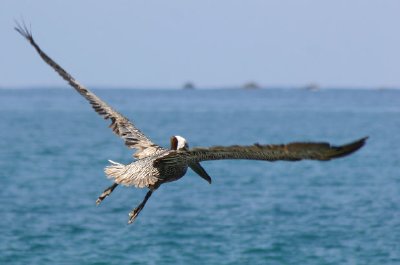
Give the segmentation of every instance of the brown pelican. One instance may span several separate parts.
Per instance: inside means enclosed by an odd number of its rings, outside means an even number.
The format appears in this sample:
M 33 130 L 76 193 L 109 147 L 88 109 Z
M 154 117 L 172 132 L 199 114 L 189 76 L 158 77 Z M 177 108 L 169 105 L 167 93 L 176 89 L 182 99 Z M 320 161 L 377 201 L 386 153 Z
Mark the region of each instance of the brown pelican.
M 154 143 L 138 129 L 125 117 L 116 111 L 89 90 L 80 84 L 67 72 L 41 50 L 34 40 L 31 33 L 25 25 L 21 26 L 17 23 L 16 29 L 36 50 L 42 59 L 49 65 L 79 93 L 89 101 L 95 111 L 106 119 L 110 119 L 113 132 L 122 138 L 128 147 L 136 150 L 133 156 L 137 160 L 127 165 L 121 164 L 110 160 L 110 165 L 105 168 L 106 177 L 113 179 L 114 184 L 106 188 L 95 203 L 100 204 L 119 184 L 149 189 L 143 201 L 129 213 L 129 223 L 133 222 L 145 205 L 147 201 L 154 191 L 159 188 L 161 184 L 177 180 L 184 176 L 188 167 L 211 184 L 211 178 L 200 164 L 201 161 L 225 159 L 241 159 L 275 161 L 279 160 L 296 161 L 306 159 L 326 161 L 351 154 L 363 146 L 367 137 L 342 146 L 332 146 L 328 143 L 322 142 L 300 142 L 278 145 L 266 145 L 256 144 L 248 146 L 216 146 L 205 148 L 189 148 L 187 141 L 182 136 L 173 136 L 170 141 L 171 145 L 170 149 L 166 149 Z

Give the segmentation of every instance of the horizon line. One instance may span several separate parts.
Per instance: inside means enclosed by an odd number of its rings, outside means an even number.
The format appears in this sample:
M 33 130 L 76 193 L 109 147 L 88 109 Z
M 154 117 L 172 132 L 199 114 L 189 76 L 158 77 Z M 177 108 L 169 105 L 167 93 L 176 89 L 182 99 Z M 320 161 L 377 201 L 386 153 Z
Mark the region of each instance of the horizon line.
M 249 82 L 248 84 L 239 85 L 197 86 L 185 87 L 185 84 L 180 86 L 164 86 L 166 87 L 158 86 L 135 85 L 129 86 L 124 85 L 118 86 L 110 86 L 100 85 L 84 86 L 90 89 L 106 89 L 104 90 L 113 89 L 142 90 L 231 90 L 272 90 L 276 89 L 299 90 L 308 90 L 312 91 L 337 89 L 340 90 L 396 90 L 400 89 L 400 86 L 320 86 L 316 84 L 304 85 L 272 85 L 268 86 L 264 85 L 252 85 L 246 86 L 253 82 Z M 0 89 L 19 90 L 26 90 L 33 89 L 31 90 L 42 89 L 67 89 L 70 87 L 67 85 L 36 85 L 30 86 L 26 85 L 8 86 L 4 86 L 0 85 Z

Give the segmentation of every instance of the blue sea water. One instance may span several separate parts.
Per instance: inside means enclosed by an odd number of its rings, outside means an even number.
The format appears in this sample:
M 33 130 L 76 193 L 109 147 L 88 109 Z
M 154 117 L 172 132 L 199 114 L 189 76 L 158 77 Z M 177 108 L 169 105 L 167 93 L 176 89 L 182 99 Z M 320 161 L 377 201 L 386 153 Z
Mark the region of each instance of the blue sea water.
M 364 136 L 370 136 L 366 146 L 352 156 L 327 162 L 305 161 L 297 162 L 211 161 L 202 163 L 213 178 L 212 186 L 191 172 L 179 181 L 164 185 L 153 195 L 134 224 L 127 226 L 128 212 L 142 200 L 146 191 L 133 188 L 119 187 L 99 206 L 94 205 L 97 197 L 111 182 L 104 177 L 103 169 L 109 159 L 128 164 L 132 152 L 107 128 L 108 122 L 101 119 L 73 89 L 36 89 L 14 90 L 2 89 L 0 93 L 0 208 L 0 264 L 366 264 L 400 264 L 400 90 L 323 90 L 316 92 L 297 90 L 124 90 L 112 89 L 94 90 L 98 95 L 130 119 L 155 142 L 168 147 L 170 135 L 182 135 L 194 146 L 266 143 L 284 143 L 292 141 L 328 141 L 334 144 L 343 144 Z

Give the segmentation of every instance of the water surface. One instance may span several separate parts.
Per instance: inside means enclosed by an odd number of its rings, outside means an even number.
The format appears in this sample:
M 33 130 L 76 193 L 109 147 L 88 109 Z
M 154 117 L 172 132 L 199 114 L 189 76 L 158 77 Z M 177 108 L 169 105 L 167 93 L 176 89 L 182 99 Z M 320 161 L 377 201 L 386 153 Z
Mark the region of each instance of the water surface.
M 380 91 L 352 90 L 324 90 L 316 92 L 288 90 L 195 90 L 191 91 L 157 90 L 94 90 L 106 101 L 130 119 L 155 142 L 168 147 L 170 135 L 182 135 L 194 146 L 289 142 L 315 140 L 341 144 L 369 135 L 367 146 L 352 156 L 328 162 L 303 161 L 299 162 L 221 161 L 203 162 L 204 166 L 213 178 L 213 184 L 209 185 L 191 172 L 179 181 L 162 186 L 152 197 L 134 224 L 127 226 L 128 212 L 142 200 L 146 191 L 120 187 L 98 207 L 94 206 L 96 198 L 111 182 L 104 177 L 103 167 L 107 165 L 107 158 L 127 164 L 131 159 L 131 151 L 107 128 L 108 122 L 99 117 L 73 89 L 4 90 L 0 91 L 0 177 L 2 181 L 0 231 L 0 264 L 375 264 L 400 264 L 400 150 L 400 92 L 393 90 Z

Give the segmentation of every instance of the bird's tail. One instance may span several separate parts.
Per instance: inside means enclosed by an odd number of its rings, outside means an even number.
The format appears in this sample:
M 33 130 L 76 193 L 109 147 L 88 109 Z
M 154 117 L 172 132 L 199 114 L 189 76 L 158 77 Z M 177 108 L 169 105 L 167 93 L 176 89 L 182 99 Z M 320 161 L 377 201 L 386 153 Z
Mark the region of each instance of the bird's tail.
M 108 178 L 117 180 L 124 176 L 126 172 L 126 165 L 115 162 L 111 160 L 107 160 L 112 164 L 105 167 L 104 171 L 107 177 Z
M 136 167 L 132 165 L 133 163 L 126 165 L 109 160 L 111 164 L 107 166 L 104 170 L 105 173 L 108 178 L 113 179 L 115 183 L 120 184 L 127 186 L 134 186 L 140 188 L 149 187 L 153 185 L 158 181 L 157 177 L 150 175 L 149 176 L 141 174 L 135 169 Z

